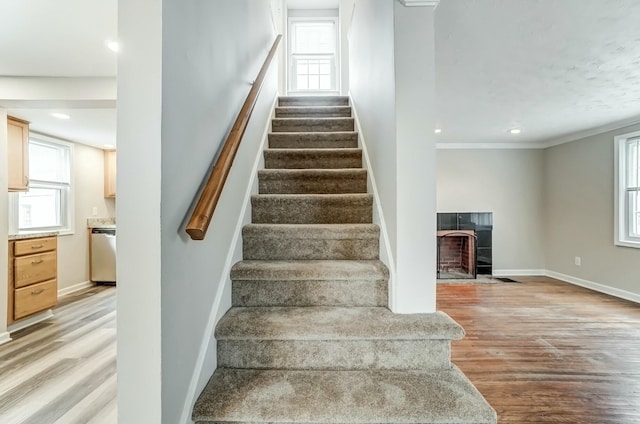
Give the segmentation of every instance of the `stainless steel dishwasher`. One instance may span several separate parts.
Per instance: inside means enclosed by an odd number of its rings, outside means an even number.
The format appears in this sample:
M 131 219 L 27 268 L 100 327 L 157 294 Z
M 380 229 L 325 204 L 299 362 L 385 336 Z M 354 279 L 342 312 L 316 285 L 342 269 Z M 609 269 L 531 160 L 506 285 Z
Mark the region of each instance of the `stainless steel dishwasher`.
M 92 228 L 90 241 L 91 245 L 91 281 L 99 283 L 116 283 L 116 232 L 115 228 Z

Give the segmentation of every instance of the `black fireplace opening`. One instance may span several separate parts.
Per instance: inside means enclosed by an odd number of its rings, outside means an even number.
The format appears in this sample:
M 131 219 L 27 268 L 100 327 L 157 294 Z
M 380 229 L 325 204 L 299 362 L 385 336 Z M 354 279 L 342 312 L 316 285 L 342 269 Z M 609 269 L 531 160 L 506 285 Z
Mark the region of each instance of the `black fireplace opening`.
M 491 212 L 450 212 L 450 213 L 437 213 L 437 250 L 438 256 L 437 279 L 451 279 L 474 278 L 478 275 L 492 275 L 492 238 L 493 218 Z

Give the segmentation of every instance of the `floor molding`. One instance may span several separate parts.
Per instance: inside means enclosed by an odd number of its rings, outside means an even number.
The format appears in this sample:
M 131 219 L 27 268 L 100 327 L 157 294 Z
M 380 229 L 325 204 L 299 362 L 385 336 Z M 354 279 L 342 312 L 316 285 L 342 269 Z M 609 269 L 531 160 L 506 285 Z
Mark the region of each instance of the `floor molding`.
M 10 333 L 17 331 L 32 325 L 43 321 L 54 316 L 54 315 L 51 309 L 43 312 L 25 319 L 16 322 L 8 326 L 7 331 Z
M 12 340 L 12 339 L 9 332 L 3 332 L 5 333 L 0 333 L 0 345 L 4 344 Z
M 596 291 L 602 293 L 637 303 L 640 303 L 640 294 L 633 293 L 625 290 L 619 289 L 576 277 L 548 270 L 546 272 L 546 276 Z
M 547 270 L 541 269 L 504 269 L 502 270 L 498 269 L 494 269 L 492 273 L 493 277 L 514 276 L 542 276 L 547 275 Z
M 86 281 L 67 287 L 58 290 L 58 297 L 64 296 L 81 290 L 94 285 L 95 284 L 91 281 Z

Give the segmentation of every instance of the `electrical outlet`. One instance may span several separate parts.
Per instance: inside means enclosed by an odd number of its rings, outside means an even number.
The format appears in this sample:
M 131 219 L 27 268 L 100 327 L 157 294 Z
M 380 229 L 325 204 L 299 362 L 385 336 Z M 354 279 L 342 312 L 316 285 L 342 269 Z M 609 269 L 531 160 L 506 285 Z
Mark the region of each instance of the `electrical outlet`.
M 574 261 L 575 265 L 577 266 L 581 266 L 581 257 L 577 256 L 575 256 Z
M 98 208 L 94 206 L 92 209 L 92 214 L 93 216 L 97 216 L 98 214 Z

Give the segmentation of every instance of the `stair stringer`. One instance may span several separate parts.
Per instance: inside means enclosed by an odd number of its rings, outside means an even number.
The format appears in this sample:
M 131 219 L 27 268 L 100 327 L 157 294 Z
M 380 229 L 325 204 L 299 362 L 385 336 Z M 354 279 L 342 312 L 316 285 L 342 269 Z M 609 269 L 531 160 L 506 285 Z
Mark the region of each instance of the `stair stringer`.
M 380 246 L 380 259 L 387 267 L 389 271 L 388 292 L 389 309 L 395 313 L 397 309 L 395 292 L 396 290 L 396 269 L 395 262 L 391 247 L 387 226 L 382 208 L 374 174 L 368 152 L 366 143 L 357 113 L 357 107 L 349 92 L 349 99 L 352 109 L 352 116 L 354 120 L 355 129 L 358 134 L 358 146 L 362 148 L 363 166 L 367 171 L 367 178 L 368 192 L 373 195 L 373 223 L 377 224 L 380 228 L 381 243 Z
M 258 170 L 264 168 L 264 161 L 263 152 L 266 146 L 279 95 L 277 90 L 271 102 L 270 113 L 261 135 L 261 140 L 256 149 L 255 156 L 248 183 L 244 193 L 241 210 L 235 225 L 233 238 L 227 253 L 217 291 L 208 316 L 208 323 L 202 338 L 198 355 L 181 415 L 181 423 L 191 423 L 191 412 L 198 394 L 203 390 L 210 376 L 217 367 L 217 344 L 214 335 L 217 324 L 231 307 L 231 280 L 230 275 L 232 266 L 242 259 L 242 227 L 251 222 L 251 196 L 258 193 Z M 216 363 L 211 371 L 204 371 L 208 358 Z

